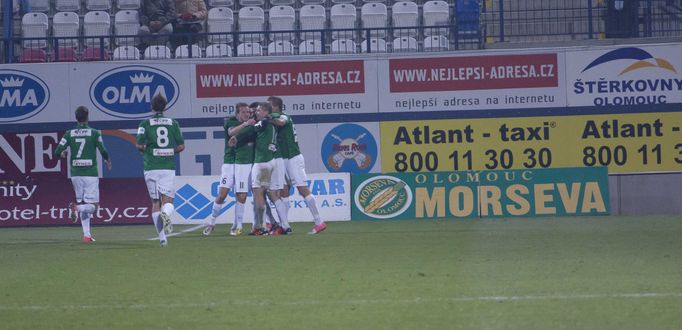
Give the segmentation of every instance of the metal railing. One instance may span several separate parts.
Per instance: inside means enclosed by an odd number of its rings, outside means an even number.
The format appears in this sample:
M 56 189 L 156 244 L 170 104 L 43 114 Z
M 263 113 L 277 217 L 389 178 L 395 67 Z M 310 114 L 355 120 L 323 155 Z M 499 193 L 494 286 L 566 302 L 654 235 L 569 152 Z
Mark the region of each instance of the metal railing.
M 239 43 L 255 40 L 263 51 L 253 55 L 280 55 L 348 53 L 447 51 L 483 48 L 490 44 L 523 42 L 525 47 L 532 43 L 540 46 L 553 41 L 583 40 L 617 38 L 682 37 L 682 0 L 447 0 L 449 5 L 449 18 L 446 26 L 421 26 L 402 28 L 353 29 L 337 30 L 308 30 L 182 34 L 156 37 L 170 39 L 171 49 L 181 44 L 199 44 L 204 49 L 214 43 L 224 43 L 230 46 L 230 56 L 240 56 Z M 2 42 L 1 63 L 15 62 L 20 60 L 25 49 L 41 49 L 45 53 L 46 61 L 60 61 L 65 59 L 59 49 L 74 39 L 76 60 L 103 60 L 113 56 L 115 48 L 120 45 L 135 45 L 143 54 L 146 47 L 139 47 L 144 44 L 160 42 L 146 42 L 138 36 L 121 36 L 109 35 L 96 37 L 56 38 L 22 38 L 5 33 Z M 292 50 L 269 52 L 267 46 L 276 41 L 289 42 L 293 45 Z M 346 43 L 341 53 L 332 42 L 337 39 L 349 39 L 356 45 Z M 321 48 L 309 51 L 306 44 L 301 53 L 301 42 L 305 40 L 315 40 L 310 46 Z M 425 0 L 416 0 L 422 13 Z M 87 48 L 98 48 L 100 56 L 95 55 Z M 188 57 L 197 57 L 190 46 Z M 39 50 L 35 52 L 39 62 L 43 55 Z M 432 35 L 442 35 L 445 39 L 433 39 Z M 364 2 L 357 0 L 358 8 Z M 3 23 L 5 30 L 11 24 Z M 121 38 L 127 39 L 125 43 L 120 42 Z M 365 40 L 374 40 L 364 44 Z
M 116 56 L 116 48 L 123 46 L 134 46 L 126 50 L 140 53 L 139 59 L 150 59 L 150 55 L 145 56 L 145 50 L 149 47 L 161 47 L 163 54 L 153 56 L 154 59 L 284 55 L 309 55 L 408 52 L 434 52 L 467 49 L 479 49 L 483 47 L 483 36 L 479 34 L 460 34 L 453 24 L 442 26 L 425 26 L 401 28 L 300 30 L 255 32 L 208 33 L 191 33 L 147 36 L 131 35 L 112 35 L 83 37 L 14 38 L 10 40 L 17 52 L 5 62 L 32 62 L 88 61 L 118 59 L 134 59 L 139 58 L 131 53 L 123 58 Z M 215 44 L 227 45 L 230 51 L 223 56 L 207 54 L 208 48 Z M 181 45 L 198 45 L 202 54 L 195 54 L 196 48 L 187 46 L 186 53 L 175 52 Z M 242 51 L 245 46 L 255 47 Z M 170 48 L 167 57 L 165 47 Z

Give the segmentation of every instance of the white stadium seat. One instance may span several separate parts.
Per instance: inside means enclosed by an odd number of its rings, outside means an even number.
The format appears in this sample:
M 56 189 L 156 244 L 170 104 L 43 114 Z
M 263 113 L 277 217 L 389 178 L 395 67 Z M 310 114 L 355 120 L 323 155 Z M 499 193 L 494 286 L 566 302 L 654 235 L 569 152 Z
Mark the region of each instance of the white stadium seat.
M 432 26 L 449 26 L 449 7 L 447 2 L 440 0 L 432 0 L 426 2 L 423 6 L 423 24 L 425 27 Z M 425 28 L 423 33 L 427 36 L 434 35 L 447 35 L 449 29 L 445 28 Z
M 238 18 L 239 30 L 243 34 L 240 34 L 240 40 L 248 42 L 255 42 L 262 41 L 264 38 L 263 33 L 265 20 L 263 8 L 252 6 L 248 7 L 244 7 L 239 10 Z M 244 34 L 243 32 L 258 32 L 253 34 L 249 33 Z
M 218 7 L 209 9 L 207 23 L 207 32 L 212 33 L 221 33 L 214 35 L 208 35 L 208 41 L 211 43 L 228 43 L 232 41 L 232 36 L 234 21 L 233 12 L 231 9 L 223 7 Z
M 58 12 L 79 12 L 81 8 L 81 1 L 79 0 L 56 0 L 55 5 L 55 10 Z
M 137 10 L 119 10 L 115 15 L 115 20 L 114 27 L 116 36 L 132 36 L 130 37 L 116 38 L 116 43 L 119 45 L 134 45 L 135 41 L 135 36 L 138 32 L 140 27 L 139 16 Z
M 331 53 L 334 54 L 351 54 L 356 53 L 356 45 L 354 41 L 349 39 L 337 39 L 339 40 L 334 40 L 331 45 Z
M 412 28 L 410 29 L 394 29 L 394 37 L 400 37 L 405 36 L 416 37 L 417 33 L 417 28 L 419 25 L 419 20 L 418 7 L 416 3 L 407 1 L 400 2 L 396 2 L 392 7 L 392 26 L 395 28 Z
M 111 4 L 111 0 L 86 0 L 86 9 L 89 11 L 108 11 L 112 8 Z
M 418 49 L 417 40 L 413 37 L 398 37 L 400 38 L 395 38 L 393 42 L 393 51 L 396 52 L 416 52 Z
M 78 39 L 80 28 L 80 22 L 78 14 L 74 12 L 59 12 L 54 15 L 53 20 L 53 36 L 58 38 L 67 37 L 74 37 L 71 39 L 58 39 L 59 47 L 71 47 L 76 48 L 78 45 Z
M 299 55 L 311 55 L 322 54 L 322 45 L 320 40 L 318 39 L 313 39 L 309 40 L 305 40 L 300 43 L 298 51 Z
M 299 16 L 300 30 L 321 30 L 325 29 L 326 23 L 326 11 L 324 7 L 320 5 L 305 5 L 300 9 Z M 321 39 L 321 32 L 301 32 L 301 39 L 305 40 L 308 39 Z
M 46 14 L 37 12 L 23 14 L 21 25 L 22 38 L 43 38 L 38 40 L 24 40 L 23 42 L 24 48 L 46 48 L 47 44 L 46 40 L 48 29 L 48 17 Z
M 387 45 L 385 40 L 383 39 L 376 38 L 372 38 L 369 43 L 369 46 L 367 40 L 363 41 L 361 45 L 361 50 L 364 54 L 369 52 L 374 53 L 383 53 L 387 52 Z
M 140 50 L 133 46 L 121 46 L 116 48 L 115 47 L 113 54 L 113 60 L 139 60 L 140 58 Z
M 166 46 L 158 45 L 151 45 L 146 48 L 144 52 L 144 57 L 146 60 L 163 59 L 172 59 L 171 49 Z
M 181 45 L 176 48 L 175 53 L 175 58 L 177 59 L 192 58 L 201 58 L 202 56 L 202 51 L 201 49 L 198 45 L 194 44 L 191 47 L 191 49 L 189 45 Z M 190 55 L 190 48 L 192 53 L 191 54 L 191 58 Z
M 274 41 L 269 44 L 268 47 L 268 55 L 293 55 L 294 53 L 294 48 L 292 44 L 288 41 L 284 40 L 277 40 L 279 41 Z
M 352 29 L 356 28 L 356 23 L 357 15 L 355 6 L 351 4 L 336 4 L 332 6 L 330 13 L 330 17 L 331 29 Z M 332 39 L 352 39 L 355 31 L 336 31 L 332 32 Z
M 449 41 L 447 37 L 438 35 L 439 36 L 430 36 L 425 38 L 423 44 L 423 51 L 427 52 L 438 51 L 445 51 L 449 49 Z
M 238 45 L 237 50 L 237 56 L 262 56 L 262 48 L 260 44 L 258 43 L 242 43 Z
M 205 54 L 206 52 L 205 57 L 208 58 L 227 57 L 231 57 L 232 55 L 232 47 L 226 44 L 213 44 L 206 47 Z
M 291 31 L 295 29 L 296 16 L 294 8 L 290 6 L 276 6 L 269 9 L 269 25 L 271 38 L 275 40 L 293 40 L 296 33 L 292 32 L 276 33 L 278 31 Z
M 117 0 L 117 8 L 120 10 L 137 10 L 139 9 L 141 4 L 141 0 Z
M 84 18 L 84 36 L 93 38 L 86 38 L 86 44 L 91 47 L 100 47 L 100 38 L 95 38 L 101 36 L 108 36 L 111 34 L 110 29 L 110 17 L 108 13 L 103 11 L 89 11 Z M 103 47 L 107 47 L 109 44 L 109 37 L 103 38 Z
M 382 30 L 372 30 L 370 34 L 372 38 L 384 38 L 386 35 L 386 29 L 388 21 L 387 7 L 382 3 L 365 3 L 361 8 L 361 19 L 363 28 L 379 28 Z

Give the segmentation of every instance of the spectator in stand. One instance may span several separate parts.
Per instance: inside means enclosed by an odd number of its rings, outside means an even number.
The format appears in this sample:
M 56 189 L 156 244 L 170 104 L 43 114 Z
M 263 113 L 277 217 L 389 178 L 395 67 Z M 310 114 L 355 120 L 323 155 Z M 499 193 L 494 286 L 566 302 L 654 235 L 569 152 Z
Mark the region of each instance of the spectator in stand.
M 176 16 L 175 33 L 183 34 L 190 33 L 199 33 L 203 31 L 204 23 L 207 17 L 207 7 L 204 0 L 175 0 Z M 174 48 L 182 44 L 192 44 L 198 42 L 192 38 L 190 43 L 186 35 L 184 36 L 176 36 L 174 39 Z
M 173 24 L 176 17 L 175 4 L 175 0 L 143 0 L 140 10 L 140 28 L 138 34 L 141 38 L 142 48 L 150 44 L 158 44 L 165 45 L 168 39 L 167 35 L 173 33 Z

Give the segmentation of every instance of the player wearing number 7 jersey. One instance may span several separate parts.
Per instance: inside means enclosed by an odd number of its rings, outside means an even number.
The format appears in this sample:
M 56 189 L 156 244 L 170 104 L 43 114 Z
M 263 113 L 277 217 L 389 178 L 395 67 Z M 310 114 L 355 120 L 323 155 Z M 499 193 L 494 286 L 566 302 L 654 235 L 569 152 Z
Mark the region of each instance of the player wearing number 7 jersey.
M 75 192 L 77 204 L 70 203 L 70 217 L 73 222 L 77 222 L 77 214 L 79 214 L 83 231 L 83 243 L 89 243 L 94 241 L 90 232 L 90 219 L 98 207 L 99 199 L 99 180 L 96 153 L 98 149 L 109 170 L 111 170 L 111 161 L 102 140 L 101 132 L 88 126 L 88 108 L 80 106 L 74 111 L 78 123 L 76 128 L 66 131 L 58 146 L 53 153 L 62 157 L 66 156 L 66 149 L 70 149 L 70 167 L 71 179 Z
M 137 149 L 143 153 L 145 182 L 152 202 L 152 217 L 162 246 L 167 246 L 166 233 L 172 232 L 171 217 L 174 211 L 173 201 L 175 190 L 174 186 L 175 170 L 175 154 L 182 152 L 185 148 L 183 139 L 178 122 L 163 115 L 167 104 L 166 98 L 158 94 L 151 99 L 151 105 L 153 117 L 142 121 L 139 126 L 137 134 Z

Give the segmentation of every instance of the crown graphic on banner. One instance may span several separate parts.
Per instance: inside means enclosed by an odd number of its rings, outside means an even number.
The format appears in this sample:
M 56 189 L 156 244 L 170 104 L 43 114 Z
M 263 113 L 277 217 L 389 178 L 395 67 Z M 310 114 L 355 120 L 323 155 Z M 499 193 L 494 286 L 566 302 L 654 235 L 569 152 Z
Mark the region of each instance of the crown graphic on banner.
M 153 75 L 149 75 L 142 73 L 138 74 L 137 74 L 130 76 L 130 79 L 132 83 L 151 83 L 154 77 Z
M 20 87 L 24 84 L 24 79 L 22 79 L 11 77 L 13 78 L 7 78 L 0 80 L 0 84 L 1 86 L 6 88 L 11 87 Z

